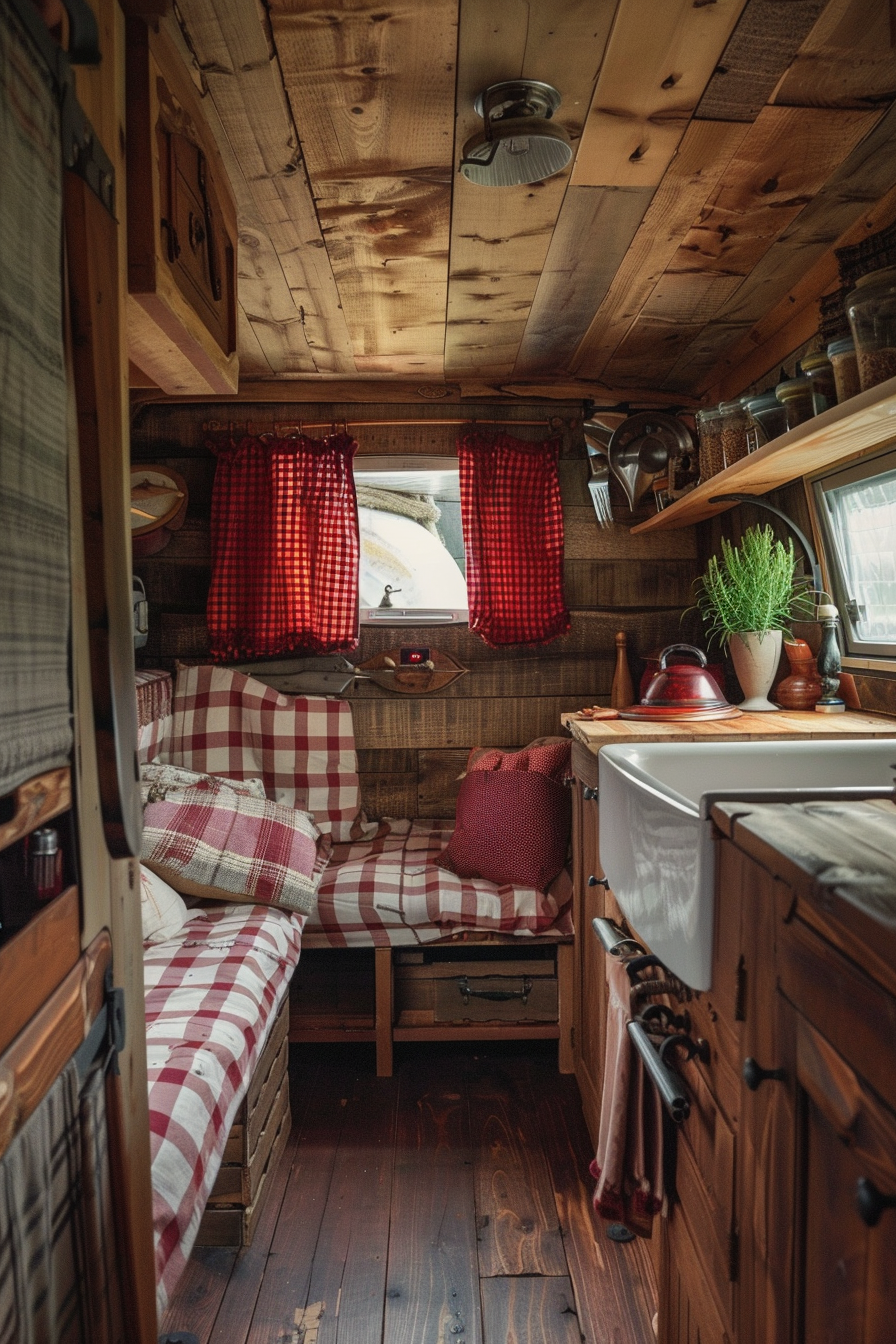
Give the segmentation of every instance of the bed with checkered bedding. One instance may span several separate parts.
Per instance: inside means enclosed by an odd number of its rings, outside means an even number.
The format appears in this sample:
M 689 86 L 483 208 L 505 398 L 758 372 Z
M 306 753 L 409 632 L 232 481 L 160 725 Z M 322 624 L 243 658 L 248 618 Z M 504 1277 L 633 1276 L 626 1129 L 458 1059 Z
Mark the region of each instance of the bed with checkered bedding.
M 152 1185 L 158 1309 L 161 1314 L 189 1256 L 210 1191 L 215 1182 L 230 1129 L 298 962 L 304 915 L 249 905 L 210 905 L 197 910 L 176 936 L 144 950 Z
M 173 699 L 169 674 L 142 672 L 138 686 L 140 759 L 239 780 L 262 777 L 270 799 L 312 813 L 319 829 L 333 836 L 331 859 L 321 881 L 316 910 L 309 918 L 262 906 L 205 906 L 198 910 L 175 938 L 145 948 L 145 967 L 152 1174 L 159 1310 L 163 1310 L 189 1256 L 235 1115 L 299 959 L 300 945 L 330 948 L 383 947 L 432 942 L 466 931 L 533 937 L 543 934 L 570 936 L 571 881 L 565 870 L 547 892 L 460 878 L 433 862 L 450 838 L 454 822 L 434 820 L 367 822 L 362 815 L 350 705 L 322 697 L 287 697 L 253 679 L 217 666 L 180 669 Z

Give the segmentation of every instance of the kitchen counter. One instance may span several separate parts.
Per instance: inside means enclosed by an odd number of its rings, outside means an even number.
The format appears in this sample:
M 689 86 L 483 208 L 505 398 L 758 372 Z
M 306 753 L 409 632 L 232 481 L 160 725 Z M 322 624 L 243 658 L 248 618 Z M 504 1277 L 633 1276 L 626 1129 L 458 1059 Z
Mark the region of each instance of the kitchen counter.
M 597 755 L 601 748 L 611 743 L 630 743 L 668 740 L 732 742 L 790 737 L 821 740 L 832 740 L 867 736 L 896 737 L 896 718 L 854 711 L 835 714 L 824 714 L 813 711 L 778 711 L 759 713 L 743 713 L 737 718 L 709 721 L 665 723 L 618 719 L 591 721 L 577 718 L 574 712 L 562 714 L 562 722 L 575 739 Z

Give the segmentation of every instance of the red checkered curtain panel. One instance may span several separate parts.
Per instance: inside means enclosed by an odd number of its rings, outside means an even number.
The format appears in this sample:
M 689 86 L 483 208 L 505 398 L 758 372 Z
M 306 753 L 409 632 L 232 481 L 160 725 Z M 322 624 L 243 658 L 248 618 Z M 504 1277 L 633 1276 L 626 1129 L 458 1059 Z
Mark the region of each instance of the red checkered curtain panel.
M 240 441 L 208 442 L 218 458 L 212 501 L 212 579 L 206 612 L 213 660 L 232 661 L 302 652 L 321 654 L 351 650 L 357 646 L 359 537 L 352 460 L 358 444 L 344 433 L 320 440 L 303 437 L 245 437 Z
M 526 442 L 504 433 L 489 436 L 475 432 L 461 436 L 458 443 L 462 521 L 464 536 L 470 629 L 477 631 L 488 645 L 543 644 L 566 632 L 571 624 L 563 593 L 564 532 L 557 462 L 560 441 Z

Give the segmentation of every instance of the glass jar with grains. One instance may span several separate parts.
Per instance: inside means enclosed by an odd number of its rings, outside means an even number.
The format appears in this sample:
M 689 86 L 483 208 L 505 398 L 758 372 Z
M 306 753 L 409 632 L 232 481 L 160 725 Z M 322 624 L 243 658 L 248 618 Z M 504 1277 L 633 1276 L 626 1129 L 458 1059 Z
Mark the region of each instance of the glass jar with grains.
M 719 409 L 721 420 L 721 445 L 723 466 L 728 467 L 745 457 L 748 452 L 747 433 L 752 423 L 751 418 L 739 399 L 719 403 Z
M 838 404 L 850 399 L 861 391 L 855 342 L 852 337 L 844 337 L 831 342 L 827 345 L 827 354 L 833 369 Z
M 896 376 L 896 266 L 871 273 L 861 278 L 846 300 L 846 309 L 856 346 L 859 374 L 862 390 L 866 390 Z
M 697 429 L 700 479 L 704 481 L 715 475 L 723 469 L 721 437 L 721 416 L 717 405 L 698 409 L 695 417 Z

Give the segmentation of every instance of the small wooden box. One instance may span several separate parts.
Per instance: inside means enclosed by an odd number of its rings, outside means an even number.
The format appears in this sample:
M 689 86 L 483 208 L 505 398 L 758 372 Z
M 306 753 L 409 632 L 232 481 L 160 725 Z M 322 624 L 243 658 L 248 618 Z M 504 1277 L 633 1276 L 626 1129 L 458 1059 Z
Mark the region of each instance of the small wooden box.
M 400 949 L 394 951 L 394 985 L 396 1021 L 439 1024 L 471 1022 L 488 1023 L 558 1022 L 558 986 L 554 945 L 522 951 L 509 947 Z
M 281 1008 L 270 1037 L 259 1059 L 246 1096 L 231 1127 L 219 1172 L 200 1225 L 196 1245 L 250 1245 L 262 1207 L 267 1182 L 285 1146 L 291 1127 L 288 1069 L 288 1041 L 289 1007 L 287 998 Z
M 201 101 L 178 51 L 162 30 L 152 31 L 142 19 L 127 20 L 128 220 L 128 340 L 130 361 L 169 395 L 236 392 L 239 373 L 236 346 L 236 208 L 224 165 L 206 122 Z

